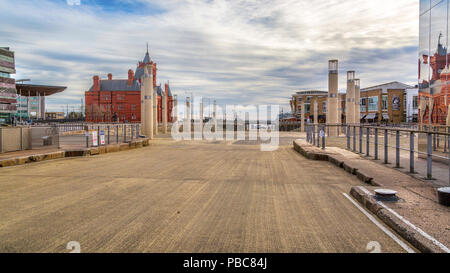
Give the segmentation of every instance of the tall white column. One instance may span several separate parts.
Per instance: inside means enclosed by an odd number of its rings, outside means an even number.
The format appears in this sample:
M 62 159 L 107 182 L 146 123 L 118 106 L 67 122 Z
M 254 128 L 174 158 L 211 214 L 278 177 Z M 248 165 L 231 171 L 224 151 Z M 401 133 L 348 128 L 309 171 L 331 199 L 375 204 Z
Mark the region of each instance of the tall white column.
M 156 88 L 153 88 L 153 129 L 155 137 L 157 134 L 158 136 L 158 126 L 159 128 L 158 119 L 158 95 L 156 91 L 154 89 Z
M 186 100 L 186 126 L 188 127 L 187 129 L 190 133 L 191 129 L 191 108 L 190 108 L 191 106 L 190 97 L 187 97 Z
M 328 88 L 327 111 L 327 124 L 332 125 L 336 125 L 340 124 L 339 111 L 339 106 L 338 83 L 338 60 L 329 60 L 329 69 Z M 330 128 L 329 131 L 330 136 L 337 136 L 339 128 L 337 126 L 334 128 Z
M 167 106 L 167 95 L 164 91 L 162 94 L 162 129 L 164 134 L 167 134 L 167 121 L 168 119 L 167 114 L 168 116 L 167 111 L 168 107 Z
M 301 129 L 302 132 L 306 132 L 305 123 L 305 114 L 306 112 L 304 100 L 305 100 L 305 97 L 302 97 L 301 100 Z
M 146 111 L 145 98 L 147 95 L 146 85 L 145 78 L 142 80 L 141 91 L 141 130 L 144 135 L 146 135 L 147 130 L 146 127 Z M 144 78 L 146 75 L 147 74 L 144 74 Z M 147 137 L 149 137 L 148 134 Z M 145 68 L 144 69 L 145 71 Z
M 348 71 L 347 74 L 347 84 L 346 105 L 346 118 L 347 124 L 354 124 L 355 122 L 354 118 L 355 108 L 355 81 L 354 83 L 355 76 L 355 72 L 353 71 Z
M 314 123 L 316 126 L 319 122 L 318 117 L 318 103 L 317 99 L 315 99 L 314 104 Z
M 342 99 L 338 94 L 338 124 L 342 124 Z
M 361 120 L 361 112 L 360 93 L 360 79 L 355 79 L 355 111 L 354 118 L 355 124 L 359 125 Z
M 173 111 L 172 109 L 173 122 L 179 121 L 178 120 L 178 109 L 177 104 L 178 106 L 178 100 L 177 95 L 174 95 L 173 98 Z
M 146 65 L 144 69 L 145 71 L 143 83 L 144 93 L 144 116 L 143 121 L 144 129 L 144 133 L 148 138 L 152 139 L 154 138 L 153 131 L 153 76 L 152 69 L 153 69 L 151 65 Z

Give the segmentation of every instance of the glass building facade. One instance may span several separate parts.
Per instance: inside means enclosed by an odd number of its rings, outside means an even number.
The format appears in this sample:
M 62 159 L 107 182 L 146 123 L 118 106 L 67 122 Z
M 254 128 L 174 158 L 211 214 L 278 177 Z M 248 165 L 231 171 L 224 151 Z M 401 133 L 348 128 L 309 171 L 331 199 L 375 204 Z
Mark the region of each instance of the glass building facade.
M 447 113 L 449 100 L 448 95 L 450 81 L 449 74 L 450 71 L 449 66 L 450 56 L 448 52 L 449 38 L 449 0 L 420 0 L 420 22 L 419 45 L 419 117 L 421 122 L 428 124 L 446 124 Z
M 15 63 L 14 52 L 10 51 L 8 47 L 0 47 L 0 124 L 10 124 L 12 121 L 12 117 L 15 115 L 17 108 L 16 104 L 17 102 L 16 98 L 17 96 L 15 80 L 9 75 L 15 74 Z

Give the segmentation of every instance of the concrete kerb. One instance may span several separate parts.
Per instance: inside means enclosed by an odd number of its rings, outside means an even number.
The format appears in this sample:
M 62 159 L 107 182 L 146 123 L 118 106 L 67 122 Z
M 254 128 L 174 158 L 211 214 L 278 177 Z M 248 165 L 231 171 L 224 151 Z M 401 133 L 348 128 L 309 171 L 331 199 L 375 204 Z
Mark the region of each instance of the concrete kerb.
M 367 193 L 359 187 L 353 187 L 350 192 L 353 197 L 366 208 L 374 214 L 387 225 L 391 228 L 418 250 L 424 253 L 445 253 L 443 250 L 422 235 L 417 231 L 408 225 L 388 210 L 382 207 L 375 199 L 371 194 Z
M 341 155 L 331 152 L 325 151 L 321 149 L 309 144 L 299 143 L 298 141 L 294 141 L 293 145 L 295 150 L 305 157 L 311 160 L 326 161 L 331 163 L 340 168 L 342 168 L 347 172 L 355 176 L 363 182 L 370 185 L 375 186 L 382 186 L 375 182 L 373 177 L 366 174 L 362 171 L 356 168 L 352 167 L 352 160 L 347 161 L 345 157 Z
M 56 159 L 64 158 L 79 157 L 99 155 L 103 154 L 128 150 L 132 148 L 139 148 L 148 147 L 150 143 L 148 138 L 145 138 L 127 143 L 106 145 L 106 146 L 78 149 L 59 151 L 49 153 L 41 154 L 36 154 L 32 155 L 13 158 L 0 160 L 0 167 L 9 167 L 19 165 Z

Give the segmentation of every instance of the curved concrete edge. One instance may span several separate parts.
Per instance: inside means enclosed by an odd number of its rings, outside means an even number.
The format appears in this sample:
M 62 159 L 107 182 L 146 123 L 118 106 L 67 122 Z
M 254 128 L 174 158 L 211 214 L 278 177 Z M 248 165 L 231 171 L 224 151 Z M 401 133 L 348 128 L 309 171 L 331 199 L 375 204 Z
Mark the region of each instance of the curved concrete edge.
M 404 239 L 417 249 L 423 253 L 445 253 L 442 249 L 437 246 L 418 232 L 411 227 L 407 225 L 400 219 L 392 213 L 384 208 L 376 201 L 372 195 L 370 195 L 358 187 L 352 187 L 350 194 L 353 197 L 364 207 L 366 208 L 374 214 L 383 222 L 397 233 Z
M 299 153 L 305 157 L 311 160 L 322 161 L 327 161 L 342 169 L 351 174 L 357 176 L 358 179 L 367 184 L 374 186 L 382 186 L 374 181 L 374 178 L 364 173 L 364 171 L 358 169 L 351 166 L 351 162 L 346 162 L 344 157 L 334 153 L 330 152 L 324 151 L 310 144 L 306 144 L 302 143 L 298 140 L 293 142 L 294 149 Z
M 0 160 L 0 167 L 8 167 L 50 160 L 64 158 L 79 157 L 99 155 L 103 154 L 123 151 L 133 149 L 148 147 L 150 143 L 148 138 L 142 138 L 144 139 L 134 140 L 127 143 L 117 144 L 112 144 L 104 146 L 81 149 L 77 149 L 60 151 L 42 154 L 38 154 L 8 159 Z

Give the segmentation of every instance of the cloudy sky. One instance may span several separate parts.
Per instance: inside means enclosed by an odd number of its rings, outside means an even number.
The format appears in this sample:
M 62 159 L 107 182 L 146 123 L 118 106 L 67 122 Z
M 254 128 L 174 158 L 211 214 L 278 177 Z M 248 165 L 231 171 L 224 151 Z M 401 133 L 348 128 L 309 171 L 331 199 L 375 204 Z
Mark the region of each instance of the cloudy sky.
M 170 80 L 172 91 L 182 96 L 187 92 L 208 98 L 216 98 L 220 104 L 280 104 L 288 111 L 288 100 L 296 89 L 327 89 L 327 59 L 340 59 L 340 89 L 345 89 L 345 70 L 356 70 L 363 87 L 393 81 L 415 84 L 417 80 L 419 1 L 411 0 L 269 0 L 52 0 L 0 0 L 1 13 L 0 22 L 0 46 L 7 46 L 16 52 L 16 78 L 31 78 L 33 83 L 69 86 L 68 91 L 48 99 L 49 110 L 60 111 L 62 105 L 79 106 L 85 92 L 91 85 L 93 75 L 99 75 L 104 79 L 109 72 L 116 78 L 126 78 L 128 69 L 135 69 L 137 62 L 143 59 L 148 41 L 151 56 L 158 64 L 158 83 Z

